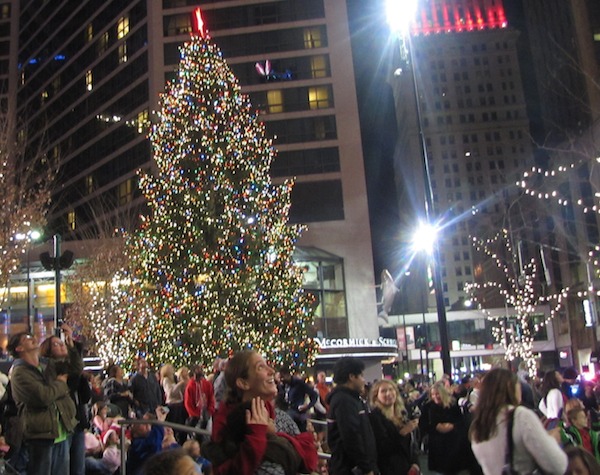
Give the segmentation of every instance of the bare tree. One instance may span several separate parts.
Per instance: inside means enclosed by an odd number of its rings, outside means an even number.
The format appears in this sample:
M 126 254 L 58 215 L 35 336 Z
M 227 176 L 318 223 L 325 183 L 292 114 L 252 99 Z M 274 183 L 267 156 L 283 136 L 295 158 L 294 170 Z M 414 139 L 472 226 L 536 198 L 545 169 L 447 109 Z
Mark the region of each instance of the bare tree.
M 50 204 L 51 191 L 57 171 L 57 161 L 46 156 L 42 151 L 41 144 L 32 150 L 32 145 L 27 142 L 27 131 L 23 129 L 17 130 L 15 122 L 2 115 L 0 119 L 0 187 L 3 191 L 0 195 L 0 252 L 2 257 L 0 261 L 0 286 L 6 288 L 11 273 L 15 271 L 23 257 L 29 244 L 32 230 L 43 228 L 46 222 L 45 216 Z

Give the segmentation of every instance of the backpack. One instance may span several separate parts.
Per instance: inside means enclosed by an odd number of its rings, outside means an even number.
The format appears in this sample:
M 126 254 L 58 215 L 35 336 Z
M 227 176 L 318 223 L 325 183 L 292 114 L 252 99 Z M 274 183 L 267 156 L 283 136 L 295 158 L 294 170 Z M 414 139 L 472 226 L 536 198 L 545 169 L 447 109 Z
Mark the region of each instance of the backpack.
M 16 452 L 18 452 L 21 446 L 23 437 L 23 431 L 22 422 L 20 418 L 19 409 L 12 395 L 11 384 L 9 380 L 4 396 L 0 400 L 0 424 L 7 443 L 10 447 L 9 457 Z

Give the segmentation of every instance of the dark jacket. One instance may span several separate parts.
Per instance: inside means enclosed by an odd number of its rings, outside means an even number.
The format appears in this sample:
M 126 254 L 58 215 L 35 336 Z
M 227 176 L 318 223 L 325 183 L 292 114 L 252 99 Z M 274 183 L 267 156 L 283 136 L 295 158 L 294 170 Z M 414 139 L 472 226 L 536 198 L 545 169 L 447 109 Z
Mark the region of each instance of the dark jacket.
M 77 429 L 79 432 L 89 427 L 89 420 L 87 406 L 92 394 L 90 385 L 87 379 L 82 375 L 84 365 L 81 353 L 81 348 L 80 344 L 76 342 L 74 346 L 68 348 L 68 358 L 65 362 L 68 369 L 68 377 L 67 384 L 69 387 L 71 397 L 76 407 L 76 418 L 78 422 Z M 45 371 L 48 379 L 52 380 L 56 379 L 56 366 L 63 362 L 51 359 L 48 360 L 48 365 Z
M 329 410 L 327 415 L 328 431 L 327 439 L 332 455 L 329 465 L 329 475 L 351 475 L 353 468 L 357 467 L 364 473 L 373 472 L 378 474 L 377 461 L 377 453 L 374 434 L 369 419 L 367 407 L 360 397 L 358 392 L 343 386 L 336 386 L 328 396 Z
M 41 370 L 21 359 L 17 359 L 13 364 L 10 377 L 13 398 L 17 404 L 23 425 L 24 439 L 56 439 L 59 434 L 58 421 L 59 417 L 68 433 L 72 431 L 78 423 L 75 417 L 75 404 L 71 398 L 68 385 L 61 381 L 49 378 L 45 371 L 48 363 L 41 359 Z
M 405 436 L 401 435 L 398 427 L 382 413 L 379 408 L 374 408 L 369 416 L 371 424 L 375 437 L 377 449 L 377 464 L 380 471 L 381 475 L 406 475 L 408 471 L 413 464 L 418 464 L 418 460 L 416 452 L 413 448 L 412 439 L 410 434 Z
M 467 468 L 470 461 L 467 455 L 470 448 L 466 442 L 466 428 L 458 406 L 455 402 L 447 408 L 430 401 L 423 406 L 423 411 L 419 423 L 422 435 L 428 435 L 428 470 L 443 473 L 453 473 Z M 438 423 L 450 423 L 454 424 L 454 429 L 447 433 L 438 432 L 436 428 Z
M 154 373 L 149 370 L 147 377 L 137 372 L 131 379 L 129 385 L 138 411 L 143 413 L 147 412 L 154 413 L 155 409 L 163 403 L 163 399 L 161 389 Z

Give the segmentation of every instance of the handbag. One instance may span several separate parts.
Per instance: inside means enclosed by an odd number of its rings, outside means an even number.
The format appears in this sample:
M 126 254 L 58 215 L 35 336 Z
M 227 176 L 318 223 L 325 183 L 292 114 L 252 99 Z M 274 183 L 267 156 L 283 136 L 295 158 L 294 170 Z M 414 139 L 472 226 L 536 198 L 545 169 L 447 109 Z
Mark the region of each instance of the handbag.
M 518 471 L 513 468 L 513 454 L 514 444 L 512 436 L 515 409 L 508 411 L 507 428 L 507 442 L 505 456 L 505 463 L 502 469 L 501 475 L 522 475 Z M 543 475 L 543 473 L 538 467 L 531 472 L 526 475 Z
M 505 455 L 505 461 L 504 465 L 502 469 L 502 475 L 519 475 L 517 471 L 513 467 L 513 441 L 512 434 L 514 415 L 514 409 L 508 412 L 507 425 L 507 441 Z

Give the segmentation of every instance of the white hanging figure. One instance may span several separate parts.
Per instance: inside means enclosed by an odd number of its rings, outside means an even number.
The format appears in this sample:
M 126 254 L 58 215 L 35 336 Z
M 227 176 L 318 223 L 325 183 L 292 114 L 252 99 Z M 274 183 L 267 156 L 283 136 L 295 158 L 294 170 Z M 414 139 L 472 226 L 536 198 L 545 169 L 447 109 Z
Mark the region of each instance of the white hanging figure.
M 386 325 L 390 323 L 388 317 L 391 310 L 396 295 L 399 291 L 398 287 L 396 287 L 394 279 L 388 270 L 384 269 L 381 274 L 381 281 L 380 285 L 381 291 L 381 300 L 378 305 L 381 305 L 381 310 L 378 315 L 380 325 L 384 324 Z

